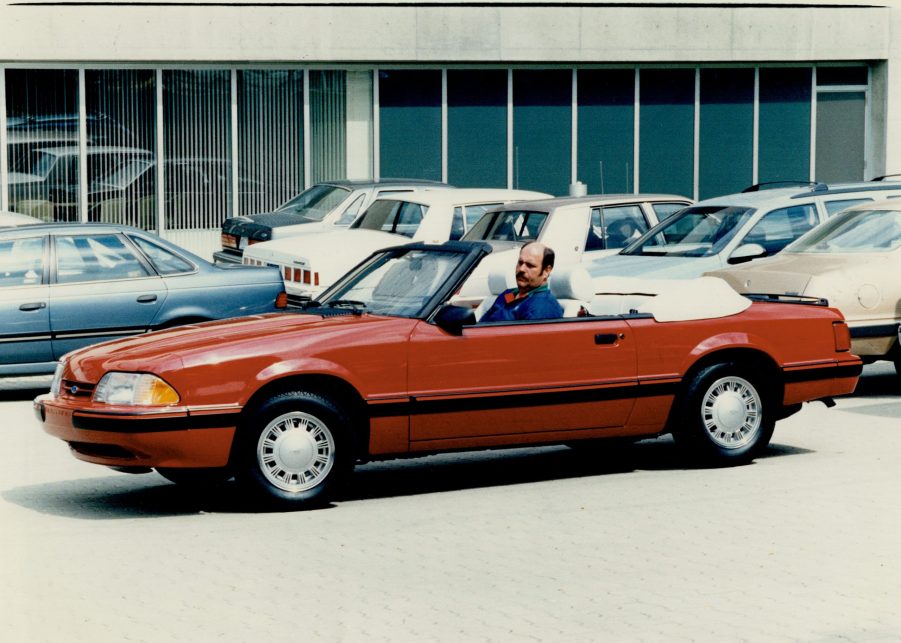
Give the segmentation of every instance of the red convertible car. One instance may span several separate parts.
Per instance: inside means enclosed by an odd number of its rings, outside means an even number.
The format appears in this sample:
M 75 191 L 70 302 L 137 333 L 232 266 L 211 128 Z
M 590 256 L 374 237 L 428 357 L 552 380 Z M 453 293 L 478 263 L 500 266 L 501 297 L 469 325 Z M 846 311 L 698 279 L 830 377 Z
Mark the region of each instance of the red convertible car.
M 198 324 L 107 343 L 70 353 L 60 363 L 50 392 L 34 401 L 45 431 L 67 442 L 77 458 L 128 472 L 157 471 L 174 482 L 198 482 L 235 476 L 239 485 L 261 500 L 303 508 L 325 503 L 358 461 L 445 451 L 583 441 L 609 437 L 638 439 L 672 432 L 679 446 L 708 465 L 747 462 L 768 445 L 776 421 L 797 410 L 803 402 L 853 392 L 862 362 L 849 352 L 849 331 L 840 313 L 819 302 L 751 301 L 725 288 L 737 301 L 703 291 L 685 316 L 665 305 L 665 296 L 647 298 L 654 304 L 622 314 L 537 321 L 476 323 L 472 309 L 450 304 L 466 278 L 492 249 L 485 243 L 451 242 L 440 245 L 412 244 L 374 254 L 297 314 L 277 314 Z M 565 299 L 567 278 L 563 273 L 551 276 L 552 290 Z M 709 318 L 700 318 L 705 298 L 718 300 Z

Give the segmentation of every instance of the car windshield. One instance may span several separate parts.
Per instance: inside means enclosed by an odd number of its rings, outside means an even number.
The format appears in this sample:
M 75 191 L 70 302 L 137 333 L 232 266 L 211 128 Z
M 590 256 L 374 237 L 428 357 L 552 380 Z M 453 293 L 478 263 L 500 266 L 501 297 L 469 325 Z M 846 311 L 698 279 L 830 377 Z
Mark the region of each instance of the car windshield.
M 330 185 L 314 185 L 293 198 L 278 208 L 280 212 L 286 211 L 303 216 L 305 218 L 316 221 L 320 221 L 330 212 L 348 198 L 352 191 L 348 188 Z
M 754 213 L 752 208 L 721 206 L 698 206 L 685 209 L 660 223 L 623 250 L 621 254 L 629 255 L 676 256 L 683 257 L 703 257 L 718 254 L 729 242 Z
M 887 252 L 901 247 L 901 211 L 891 210 L 862 210 L 838 214 L 799 239 L 786 251 L 801 253 L 824 253 Z
M 548 212 L 518 210 L 505 211 L 485 214 L 463 237 L 464 240 L 474 241 L 479 240 L 512 241 L 524 241 L 537 240 L 548 217 Z
M 415 249 L 385 252 L 347 282 L 321 300 L 321 307 L 342 308 L 351 308 L 357 311 L 382 315 L 415 318 L 421 317 L 428 302 L 448 280 L 450 276 L 467 257 L 465 253 Z

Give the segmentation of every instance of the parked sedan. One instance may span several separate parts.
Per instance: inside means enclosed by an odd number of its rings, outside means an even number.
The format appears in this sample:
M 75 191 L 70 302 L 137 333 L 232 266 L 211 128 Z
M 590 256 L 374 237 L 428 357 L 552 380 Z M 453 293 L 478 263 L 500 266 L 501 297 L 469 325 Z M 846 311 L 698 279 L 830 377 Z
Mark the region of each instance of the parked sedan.
M 806 232 L 836 212 L 859 204 L 901 195 L 901 182 L 863 182 L 828 185 L 819 182 L 810 186 L 763 190 L 753 186 L 744 192 L 705 200 L 685 209 L 654 227 L 618 254 L 596 260 L 589 269 L 593 277 L 637 277 L 649 279 L 682 279 L 698 277 L 705 272 L 773 255 Z
M 608 317 L 578 317 L 540 321 L 475 323 L 472 310 L 447 303 L 491 247 L 484 243 L 450 242 L 442 245 L 410 244 L 376 253 L 322 296 L 321 303 L 296 314 L 263 316 L 170 330 L 153 337 L 127 339 L 79 351 L 60 362 L 50 393 L 35 399 L 35 409 L 46 432 L 67 442 L 78 459 L 136 473 L 155 469 L 174 481 L 225 479 L 234 474 L 242 487 L 263 502 L 302 507 L 326 503 L 357 461 L 459 450 L 617 438 L 638 439 L 670 432 L 691 456 L 711 464 L 745 463 L 766 448 L 777 420 L 797 410 L 802 402 L 853 392 L 862 362 L 850 352 L 848 331 L 839 312 L 824 306 L 749 301 L 726 288 L 734 301 L 714 318 L 679 320 L 677 307 L 658 301 L 657 312 Z M 703 292 L 689 305 L 694 315 L 706 305 Z
M 315 184 L 279 207 L 274 212 L 240 216 L 228 219 L 223 223 L 221 236 L 222 250 L 214 253 L 213 258 L 218 263 L 241 263 L 244 251 L 251 244 L 315 233 L 345 229 L 378 198 L 393 195 L 405 194 L 424 189 L 448 189 L 448 185 L 433 181 L 414 179 L 383 179 L 375 181 L 334 181 Z
M 475 276 L 468 281 L 462 297 L 471 298 L 484 295 L 488 290 L 488 275 L 497 269 L 512 273 L 518 257 L 519 248 L 528 241 L 539 241 L 555 249 L 557 266 L 590 261 L 616 253 L 639 237 L 650 228 L 692 203 L 687 197 L 661 194 L 614 194 L 579 197 L 562 197 L 522 203 L 513 203 L 494 208 L 464 235 L 463 240 L 490 242 L 495 252 L 481 263 Z
M 220 268 L 149 233 L 128 227 L 96 224 L 44 224 L 0 230 L 0 344 L 0 376 L 51 373 L 60 357 L 71 350 L 109 339 L 187 323 L 275 311 L 285 306 L 284 286 L 278 270 L 243 267 Z
M 411 192 L 378 199 L 347 229 L 332 232 L 255 244 L 245 252 L 244 262 L 253 265 L 274 265 L 282 269 L 289 298 L 292 303 L 300 303 L 315 297 L 356 264 L 374 251 L 411 240 L 435 243 L 458 239 L 489 209 L 507 203 L 548 197 L 550 195 L 532 191 L 488 188 L 459 189 Z
M 898 343 L 897 334 L 901 314 L 901 201 L 890 200 L 872 204 L 861 205 L 841 213 L 806 234 L 775 257 L 748 265 L 708 273 L 725 280 L 740 292 L 774 293 L 827 299 L 831 305 L 841 310 L 848 321 L 852 339 L 852 350 L 866 361 L 883 359 L 894 360 L 897 372 L 901 375 L 901 348 Z

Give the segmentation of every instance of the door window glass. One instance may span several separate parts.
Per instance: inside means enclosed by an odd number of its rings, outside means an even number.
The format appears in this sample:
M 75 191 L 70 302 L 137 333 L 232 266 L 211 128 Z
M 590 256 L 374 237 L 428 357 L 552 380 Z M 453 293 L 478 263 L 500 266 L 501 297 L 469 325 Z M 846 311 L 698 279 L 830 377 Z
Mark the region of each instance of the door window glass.
M 348 208 L 344 211 L 334 225 L 349 225 L 356 218 L 360 211 L 366 195 L 365 194 L 361 194 L 354 200 Z
M 22 239 L 12 239 L 0 241 L 0 287 L 7 286 L 38 285 L 42 282 L 43 272 L 43 251 L 44 237 L 33 237 Z
M 100 281 L 146 277 L 148 273 L 135 254 L 123 241 L 119 236 L 110 234 L 93 236 L 65 236 L 57 237 L 56 244 L 57 268 L 57 282 L 62 284 L 92 281 Z
M 586 251 L 617 248 L 623 248 L 649 229 L 640 206 L 636 204 L 592 209 L 591 216 L 591 225 L 589 229 L 585 247 Z
M 145 255 L 158 273 L 166 275 L 189 272 L 193 270 L 194 266 L 186 260 L 179 256 L 141 237 L 133 236 L 128 237 L 136 244 Z
M 816 210 L 813 204 L 806 204 L 774 210 L 765 215 L 749 232 L 745 238 L 743 243 L 756 243 L 764 247 L 767 255 L 776 253 L 817 224 Z
M 653 203 L 651 206 L 657 216 L 658 221 L 662 221 L 687 206 L 685 203 Z
M 860 198 L 862 199 L 849 199 L 828 201 L 824 202 L 825 207 L 829 216 L 836 214 L 838 212 L 862 203 L 870 202 L 873 199 Z

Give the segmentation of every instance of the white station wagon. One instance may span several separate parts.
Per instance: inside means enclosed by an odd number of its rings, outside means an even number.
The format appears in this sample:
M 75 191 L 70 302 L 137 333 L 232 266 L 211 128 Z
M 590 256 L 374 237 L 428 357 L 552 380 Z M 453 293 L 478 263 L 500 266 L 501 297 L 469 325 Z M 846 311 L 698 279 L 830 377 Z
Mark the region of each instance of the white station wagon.
M 436 243 L 460 239 L 482 216 L 489 209 L 512 202 L 548 198 L 548 194 L 523 190 L 483 188 L 470 188 L 417 192 L 378 199 L 347 229 L 259 243 L 246 247 L 242 263 L 253 265 L 274 265 L 282 270 L 290 304 L 299 304 L 312 299 L 358 263 L 375 251 L 413 241 Z

